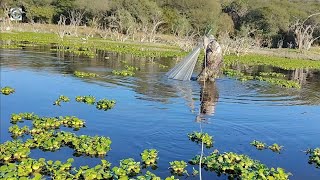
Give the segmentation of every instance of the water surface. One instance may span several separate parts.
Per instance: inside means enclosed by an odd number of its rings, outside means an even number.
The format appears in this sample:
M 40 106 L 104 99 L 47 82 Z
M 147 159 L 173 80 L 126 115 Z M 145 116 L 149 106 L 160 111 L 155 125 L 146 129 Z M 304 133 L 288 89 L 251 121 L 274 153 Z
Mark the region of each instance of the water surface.
M 107 136 L 112 139 L 111 150 L 106 157 L 113 165 L 118 165 L 120 159 L 131 157 L 138 161 L 143 150 L 149 148 L 156 148 L 159 152 L 158 169 L 153 172 L 162 177 L 169 176 L 169 162 L 175 160 L 189 160 L 201 151 L 200 146 L 188 140 L 187 133 L 194 131 L 200 131 L 200 121 L 204 131 L 214 136 L 214 147 L 221 152 L 227 152 L 231 151 L 248 155 L 252 158 L 260 161 L 270 167 L 281 167 L 293 174 L 290 179 L 320 179 L 320 170 L 307 163 L 309 158 L 303 151 L 309 148 L 320 147 L 320 72 L 309 70 L 286 71 L 279 69 L 267 67 L 254 67 L 249 69 L 250 73 L 257 73 L 261 71 L 270 71 L 281 72 L 292 78 L 300 78 L 303 85 L 303 89 L 288 89 L 254 81 L 242 82 L 225 77 L 219 79 L 215 82 L 204 85 L 195 81 L 184 82 L 167 79 L 164 74 L 176 63 L 177 59 L 163 58 L 140 58 L 108 52 L 109 60 L 80 58 L 69 56 L 62 58 L 56 53 L 39 49 L 26 49 L 16 50 L 0 49 L 1 75 L 1 86 L 11 86 L 17 91 L 9 96 L 1 96 L 1 121 L 1 143 L 11 139 L 8 129 L 10 125 L 10 113 L 33 112 L 41 116 L 56 116 L 73 115 L 86 120 L 86 127 L 75 133 L 80 134 Z M 101 111 L 90 105 L 75 102 L 74 98 L 79 95 L 92 95 L 99 99 L 115 99 L 117 103 L 114 109 L 107 111 Z M 31 157 L 65 161 L 68 157 L 72 156 L 73 151 L 68 148 L 63 148 L 57 152 L 43 152 L 39 150 L 32 150 Z M 259 140 L 269 144 L 277 143 L 285 147 L 281 154 L 274 153 L 269 150 L 259 151 L 249 145 L 252 140 Z M 140 68 L 135 77 L 121 77 L 112 75 L 111 70 L 123 68 L 125 60 L 129 64 Z M 87 165 L 92 166 L 100 162 L 100 158 L 82 157 L 75 157 L 74 166 Z M 71 75 L 75 70 L 98 73 L 101 77 L 94 79 L 81 79 Z M 65 95 L 71 98 L 71 103 L 62 103 L 61 107 L 51 105 L 60 95 Z M 225 179 L 225 177 L 217 177 L 215 173 L 204 172 L 204 179 Z M 188 171 L 192 173 L 192 166 L 188 165 Z M 204 151 L 207 156 L 213 149 Z M 159 64 L 169 66 L 162 69 Z

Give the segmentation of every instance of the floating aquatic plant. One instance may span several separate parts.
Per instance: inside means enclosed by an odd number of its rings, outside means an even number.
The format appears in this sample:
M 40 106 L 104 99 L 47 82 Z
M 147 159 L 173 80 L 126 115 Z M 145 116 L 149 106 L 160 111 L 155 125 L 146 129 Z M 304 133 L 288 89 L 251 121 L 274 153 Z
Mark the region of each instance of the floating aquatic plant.
M 112 170 L 114 172 L 115 176 L 115 178 L 119 179 L 120 178 L 126 178 L 134 176 L 140 173 L 141 169 L 140 168 L 140 162 L 135 162 L 133 158 L 128 158 L 120 161 L 120 166 L 118 167 L 113 167 Z
M 259 74 L 260 76 L 264 76 L 279 77 L 285 77 L 287 76 L 281 73 L 271 72 L 260 72 Z
M 13 93 L 16 91 L 12 88 L 7 86 L 3 88 L 1 88 L 1 93 L 5 95 L 8 95 Z
M 94 77 L 98 77 L 98 74 L 85 72 L 75 71 L 74 74 L 76 77 L 85 78 Z
M 94 104 L 95 102 L 95 97 L 90 95 L 88 96 L 77 96 L 76 99 L 77 102 L 83 102 L 89 104 Z
M 313 164 L 317 167 L 315 168 L 320 168 L 320 148 L 317 148 L 313 149 L 309 149 L 305 152 L 307 152 L 308 155 L 309 153 L 309 164 Z
M 275 78 L 269 77 L 256 76 L 255 79 L 259 80 L 260 81 L 264 81 L 269 83 L 272 84 L 288 88 L 301 88 L 301 84 L 300 86 L 299 82 L 292 80 L 288 80 Z
M 280 152 L 282 149 L 284 147 L 279 145 L 275 143 L 274 144 L 268 147 L 268 148 L 274 152 L 276 152 L 280 153 Z
M 125 65 L 125 70 L 114 70 L 111 72 L 115 75 L 126 76 L 131 76 L 135 75 L 135 72 L 133 71 L 138 71 L 139 69 L 138 67 L 130 66 L 129 65 Z
M 98 101 L 96 105 L 97 110 L 98 109 L 105 110 L 105 111 L 109 109 L 112 109 L 114 107 L 115 103 L 115 101 L 113 100 L 102 99 Z
M 90 168 L 87 166 L 82 166 L 77 170 L 76 171 L 76 175 L 75 173 L 74 179 L 84 179 L 88 180 L 103 179 L 111 179 L 113 175 L 110 170 L 111 164 L 111 163 L 106 160 L 101 160 L 101 164 L 99 164 L 92 168 Z
M 114 70 L 111 72 L 115 75 L 126 76 L 132 76 L 136 74 L 132 71 L 126 70 Z
M 158 157 L 158 151 L 155 149 L 148 149 L 144 150 L 141 154 L 142 161 L 146 166 L 150 166 L 155 165 L 158 158 L 157 155 Z
M 170 168 L 173 174 L 181 175 L 186 174 L 187 174 L 187 170 L 185 168 L 187 167 L 187 163 L 184 161 L 174 161 L 170 162 Z
M 83 122 L 85 121 L 74 116 L 63 116 L 65 117 L 60 116 L 59 119 L 61 123 L 65 126 L 74 128 L 75 129 L 79 129 L 83 127 L 84 127 L 85 122 Z
M 211 136 L 207 133 L 197 132 L 192 132 L 194 133 L 189 133 L 188 135 L 189 139 L 195 142 L 199 143 L 203 142 L 206 147 L 209 148 L 213 146 L 213 137 Z
M 137 180 L 161 180 L 161 178 L 152 173 L 153 172 L 147 171 L 144 175 L 138 176 L 137 175 Z
M 56 99 L 53 105 L 56 105 L 61 106 L 61 102 L 69 102 L 70 101 L 69 97 L 62 95 L 61 94 L 57 100 Z
M 11 114 L 11 123 L 16 123 L 22 121 L 23 121 L 22 118 L 21 114 L 13 114 L 15 113 Z
M 253 147 L 254 146 L 259 150 L 261 150 L 266 149 L 267 145 L 265 143 L 255 140 L 250 143 Z
M 238 154 L 231 152 L 227 152 L 220 154 L 217 150 L 210 155 L 203 158 L 202 165 L 205 169 L 216 172 L 219 175 L 223 174 L 227 175 L 231 179 L 287 179 L 292 174 L 286 172 L 281 168 L 273 169 L 275 168 L 269 168 L 265 166 L 267 165 L 262 164 L 258 161 L 252 159 L 245 155 Z M 200 162 L 196 162 L 197 164 Z
M 29 130 L 28 126 L 25 126 L 21 128 L 17 125 L 12 125 L 14 126 L 9 127 L 9 131 L 12 135 L 14 137 L 18 137 L 23 135 L 29 132 Z
M 14 140 L 12 141 L 8 141 L 1 144 L 0 145 L 0 164 L 6 164 L 8 163 L 16 160 L 19 161 L 23 159 L 28 157 L 30 153 L 30 148 L 23 144 L 21 140 Z
M 111 148 L 110 149 L 111 142 L 110 138 L 106 137 L 95 136 L 93 137 L 85 135 L 81 135 L 73 140 L 72 145 L 73 149 L 75 150 L 77 154 L 85 154 L 91 156 L 102 156 L 106 154 Z

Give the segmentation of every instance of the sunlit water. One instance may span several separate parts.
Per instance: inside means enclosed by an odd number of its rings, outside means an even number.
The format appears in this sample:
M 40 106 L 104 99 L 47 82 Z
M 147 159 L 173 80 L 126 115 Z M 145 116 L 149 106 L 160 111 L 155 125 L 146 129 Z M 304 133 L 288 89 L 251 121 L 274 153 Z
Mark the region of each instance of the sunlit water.
M 200 124 L 196 120 L 203 119 L 202 130 L 214 136 L 214 147 L 221 152 L 233 152 L 245 154 L 260 161 L 270 167 L 281 167 L 292 173 L 291 179 L 320 179 L 320 169 L 316 169 L 313 165 L 308 164 L 308 157 L 303 151 L 309 148 L 320 147 L 320 77 L 319 72 L 314 72 L 304 84 L 302 89 L 288 89 L 272 86 L 265 83 L 252 81 L 242 82 L 224 77 L 220 78 L 213 84 L 206 84 L 204 88 L 207 93 L 203 99 L 209 102 L 210 106 L 206 107 L 200 105 L 200 96 L 203 86 L 195 81 L 182 82 L 168 79 L 164 76 L 169 68 L 159 68 L 159 63 L 171 67 L 177 62 L 173 59 L 157 59 L 135 58 L 128 55 L 120 55 L 109 53 L 110 60 L 101 59 L 93 60 L 72 57 L 60 58 L 53 52 L 37 50 L 8 50 L 0 49 L 1 65 L 1 87 L 8 86 L 12 87 L 17 91 L 9 96 L 1 95 L 1 143 L 11 139 L 8 129 L 10 125 L 10 113 L 33 112 L 41 116 L 56 116 L 73 115 L 86 120 L 86 127 L 75 133 L 79 134 L 109 136 L 112 141 L 111 150 L 106 157 L 113 165 L 118 165 L 120 159 L 132 157 L 139 162 L 141 152 L 145 149 L 154 148 L 159 151 L 158 169 L 153 172 L 162 177 L 170 176 L 169 162 L 175 160 L 188 160 L 200 153 L 201 147 L 188 139 L 187 134 L 193 131 L 200 131 Z M 114 109 L 107 111 L 96 110 L 95 106 L 75 102 L 74 98 L 79 95 L 92 95 L 99 99 L 105 98 L 116 100 L 116 105 Z M 43 152 L 39 150 L 32 150 L 31 157 L 65 161 L 68 157 L 72 157 L 73 150 L 65 147 L 56 152 Z M 122 61 L 126 61 L 131 65 L 141 68 L 135 77 L 121 77 L 112 75 L 111 71 L 123 67 Z M 277 143 L 284 146 L 283 152 L 278 154 L 268 150 L 259 151 L 250 145 L 251 140 L 259 140 L 269 144 Z M 100 158 L 84 157 L 75 157 L 74 166 L 87 165 L 92 166 L 100 162 Z M 81 79 L 71 75 L 75 70 L 93 72 L 101 76 L 95 79 Z M 61 107 L 51 105 L 61 95 L 65 95 L 71 98 L 70 103 L 62 103 Z M 214 172 L 203 172 L 204 179 L 219 179 Z M 205 150 L 206 156 L 214 149 Z M 193 167 L 189 165 L 188 168 L 190 175 Z M 189 177 L 189 179 L 198 179 L 198 177 Z

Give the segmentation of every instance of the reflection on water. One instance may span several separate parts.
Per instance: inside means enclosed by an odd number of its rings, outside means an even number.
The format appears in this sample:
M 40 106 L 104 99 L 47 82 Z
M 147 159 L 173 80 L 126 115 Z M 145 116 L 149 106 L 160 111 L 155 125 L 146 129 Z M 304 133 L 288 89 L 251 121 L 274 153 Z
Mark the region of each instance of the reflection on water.
M 109 136 L 112 140 L 112 149 L 106 158 L 114 165 L 118 165 L 120 159 L 131 157 L 140 160 L 140 154 L 144 149 L 153 148 L 159 150 L 159 161 L 158 168 L 155 173 L 163 178 L 169 175 L 168 170 L 169 162 L 175 160 L 188 160 L 199 153 L 200 147 L 189 141 L 186 135 L 191 132 L 199 130 L 199 124 L 193 121 L 209 122 L 202 125 L 204 131 L 214 136 L 214 147 L 222 152 L 229 151 L 246 154 L 253 158 L 261 161 L 271 167 L 282 167 L 295 175 L 290 179 L 319 179 L 320 171 L 307 163 L 307 157 L 302 150 L 319 146 L 320 126 L 320 71 L 304 70 L 288 71 L 267 66 L 239 67 L 243 71 L 256 75 L 260 72 L 277 72 L 284 73 L 287 77 L 300 79 L 303 84 L 302 89 L 288 89 L 270 85 L 266 83 L 254 81 L 243 82 L 223 77 L 213 82 L 179 81 L 169 80 L 163 75 L 176 63 L 175 59 L 161 58 L 139 58 L 127 55 L 105 52 L 109 59 L 92 59 L 80 58 L 69 56 L 63 59 L 54 52 L 32 49 L 14 50 L 0 49 L 1 81 L 1 86 L 11 86 L 16 89 L 16 93 L 11 96 L 1 96 L 0 117 L 1 121 L 1 143 L 11 138 L 7 130 L 10 125 L 10 114 L 29 111 L 44 116 L 74 115 L 86 120 L 86 128 L 74 133 L 81 134 Z M 73 102 L 74 97 L 79 95 L 94 95 L 98 99 L 102 98 L 115 99 L 117 103 L 114 109 L 106 112 L 89 107 L 85 104 Z M 255 139 L 263 141 L 269 144 L 276 143 L 284 146 L 285 150 L 280 154 L 274 154 L 269 151 L 257 151 L 248 144 Z M 64 148 L 57 153 L 53 153 L 38 151 L 31 153 L 33 158 L 45 157 L 49 159 L 55 159 L 64 160 L 72 155 L 72 150 Z M 115 76 L 110 72 L 114 69 L 123 69 L 125 64 L 141 68 L 134 77 L 125 77 Z M 99 73 L 100 78 L 88 79 L 75 78 L 72 74 L 75 70 Z M 84 157 L 76 157 L 75 166 L 88 164 L 92 166 L 98 164 L 100 159 Z M 71 97 L 71 102 L 58 107 L 53 106 L 52 102 L 61 94 Z M 203 179 L 220 179 L 212 173 L 204 172 Z M 192 166 L 188 166 L 188 171 L 192 173 Z M 211 150 L 206 150 L 204 154 L 209 155 Z M 168 67 L 164 68 L 160 64 Z
M 200 86 L 201 86 L 200 99 L 200 110 L 196 120 L 197 122 L 201 122 L 206 121 L 206 118 L 205 117 L 209 115 L 210 116 L 214 115 L 219 96 L 219 93 L 215 82 L 209 81 L 205 81 L 207 82 L 199 82 Z

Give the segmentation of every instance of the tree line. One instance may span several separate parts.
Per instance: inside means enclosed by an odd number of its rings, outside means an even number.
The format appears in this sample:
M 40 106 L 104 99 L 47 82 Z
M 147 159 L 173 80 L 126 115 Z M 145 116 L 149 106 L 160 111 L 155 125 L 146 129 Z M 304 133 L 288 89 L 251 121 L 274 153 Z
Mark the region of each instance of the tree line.
M 4 17 L 8 15 L 9 8 L 14 7 L 21 7 L 25 13 L 23 17 L 23 22 L 47 23 L 60 24 L 63 19 L 66 24 L 76 23 L 77 25 L 93 27 L 115 31 L 122 34 L 129 35 L 137 33 L 143 33 L 149 35 L 147 38 L 152 38 L 154 34 L 168 34 L 180 37 L 198 37 L 210 32 L 219 37 L 226 36 L 230 38 L 241 37 L 251 37 L 259 46 L 270 47 L 298 47 L 304 49 L 308 49 L 310 44 L 319 44 L 320 29 L 318 25 L 320 21 L 320 2 L 316 0 L 208 0 L 93 0 L 0 0 L 1 16 Z

